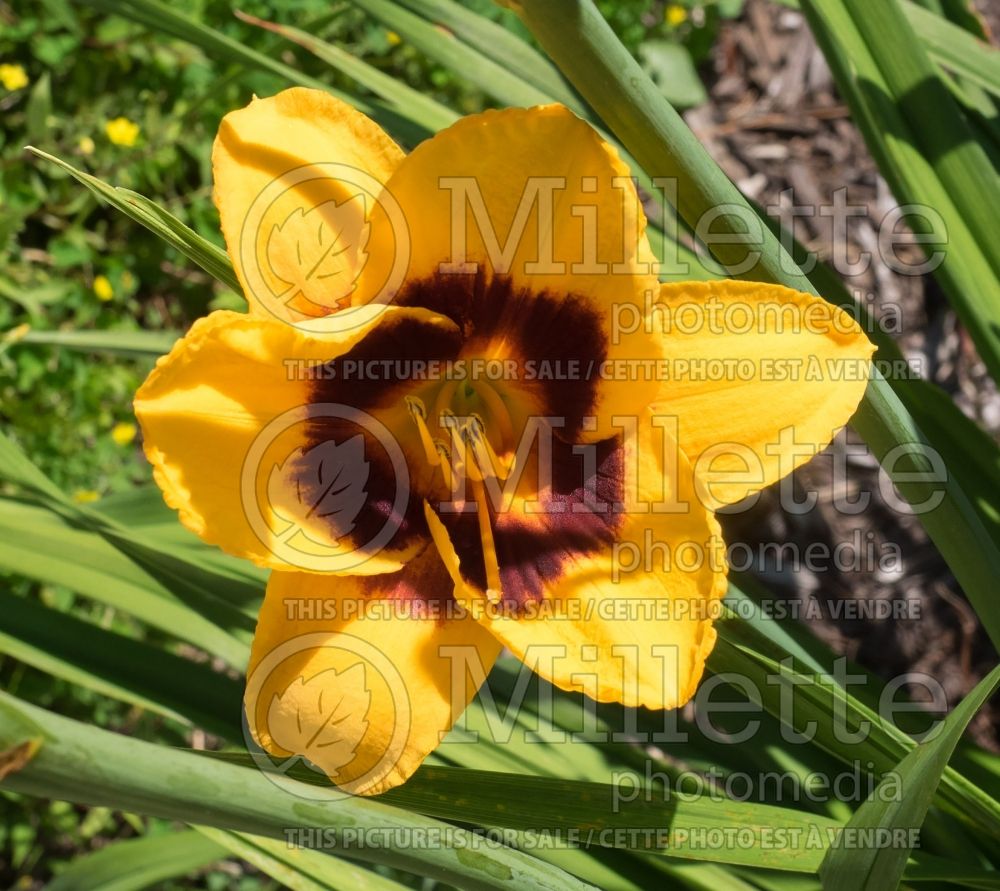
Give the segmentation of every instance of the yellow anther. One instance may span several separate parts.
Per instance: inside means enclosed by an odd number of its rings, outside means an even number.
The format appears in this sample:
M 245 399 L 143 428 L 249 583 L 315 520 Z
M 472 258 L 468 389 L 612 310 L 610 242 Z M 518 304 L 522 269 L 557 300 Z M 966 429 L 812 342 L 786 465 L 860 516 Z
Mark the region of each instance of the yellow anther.
M 432 438 L 426 422 L 426 410 L 422 401 L 418 397 L 406 396 L 405 401 L 417 427 L 422 446 L 425 454 L 425 458 L 430 466 L 437 466 L 440 462 L 440 455 Z
M 490 476 L 501 479 L 506 479 L 509 475 L 514 463 L 514 457 L 513 453 L 508 460 L 501 459 L 497 454 L 490 440 L 485 431 L 485 426 L 481 418 L 473 416 L 476 423 L 470 431 L 471 448 L 472 448 L 482 477 Z
M 514 441 L 513 425 L 506 405 L 492 386 L 485 382 L 476 388 L 478 394 L 488 410 L 491 421 L 494 422 L 499 439 L 500 447 L 504 449 L 511 447 Z
M 483 466 L 483 455 L 478 452 L 479 445 L 484 439 L 481 432 L 481 420 L 471 417 L 467 419 L 458 419 L 460 436 L 464 447 L 464 453 L 466 457 L 466 471 L 469 479 L 480 483 L 485 479 L 487 474 L 491 474 L 492 468 Z

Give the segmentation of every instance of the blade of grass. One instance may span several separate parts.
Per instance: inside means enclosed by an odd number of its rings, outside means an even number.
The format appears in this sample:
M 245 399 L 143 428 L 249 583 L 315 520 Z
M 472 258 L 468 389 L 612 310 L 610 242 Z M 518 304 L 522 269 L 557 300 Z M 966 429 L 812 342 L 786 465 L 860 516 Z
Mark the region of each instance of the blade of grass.
M 459 115 L 433 99 L 412 88 L 402 81 L 371 66 L 339 47 L 322 40 L 300 29 L 267 21 L 237 10 L 237 17 L 250 24 L 265 29 L 301 46 L 320 59 L 394 105 L 406 110 L 406 114 L 418 120 L 432 132 L 445 128 L 458 119 Z
M 54 164 L 84 185 L 99 198 L 111 205 L 148 229 L 198 265 L 219 282 L 238 293 L 242 293 L 226 252 L 203 238 L 167 211 L 143 196 L 129 190 L 110 186 L 99 179 L 76 168 L 59 158 L 32 146 L 26 146 L 27 150 L 39 157 Z
M 154 359 L 168 352 L 181 332 L 167 331 L 83 330 L 65 330 L 43 331 L 32 330 L 20 337 L 18 343 L 55 346 L 82 352 L 105 352 L 129 357 Z
M 183 723 L 192 724 L 220 737 L 236 740 L 241 738 L 240 706 L 243 685 L 209 667 L 167 652 L 151 644 L 115 633 L 57 610 L 47 608 L 35 602 L 0 591 L 0 651 L 42 671 L 110 697 L 134 704 Z
M 820 868 L 824 891 L 877 891 L 897 887 L 902 879 L 907 860 L 913 847 L 914 835 L 923 824 L 944 770 L 969 722 L 1000 684 L 999 665 L 970 692 L 941 725 L 932 739 L 926 740 L 906 755 L 894 769 L 900 786 L 887 795 L 881 787 L 876 789 L 846 825 L 842 841 L 831 846 Z M 901 830 L 906 844 L 876 845 L 852 844 L 852 833 L 860 837 L 880 830 L 888 833 L 894 839 Z
M 163 834 L 146 836 L 115 842 L 95 852 L 79 856 L 63 871 L 46 886 L 46 891 L 140 891 L 170 879 L 179 878 L 216 861 L 226 859 L 230 852 L 225 847 L 193 830 L 180 830 Z
M 279 789 L 259 771 L 194 753 L 142 742 L 61 717 L 0 693 L 0 751 L 43 734 L 43 742 L 29 764 L 4 778 L 0 787 L 21 793 L 120 809 L 142 814 L 271 837 L 289 843 L 297 828 L 317 831 L 304 834 L 304 841 L 318 847 L 332 839 L 391 838 L 393 833 L 441 837 L 441 845 L 351 846 L 351 854 L 358 859 L 393 866 L 467 889 L 535 889 L 549 891 L 591 888 L 557 868 L 509 848 L 475 845 L 466 831 L 371 800 L 334 795 L 317 801 L 317 789 L 303 785 L 304 798 Z
M 197 831 L 220 847 L 250 864 L 292 891 L 405 891 L 406 886 L 343 859 L 324 853 L 291 847 L 286 843 L 263 837 L 196 825 Z

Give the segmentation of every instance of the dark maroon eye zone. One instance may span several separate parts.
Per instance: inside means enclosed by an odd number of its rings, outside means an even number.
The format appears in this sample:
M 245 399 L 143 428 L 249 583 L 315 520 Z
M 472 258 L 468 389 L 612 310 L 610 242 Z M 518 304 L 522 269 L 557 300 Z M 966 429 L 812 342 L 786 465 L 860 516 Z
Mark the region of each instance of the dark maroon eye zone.
M 585 447 L 593 450 L 596 461 L 585 459 L 574 447 L 553 437 L 551 489 L 538 495 L 538 511 L 528 514 L 520 512 L 498 513 L 491 509 L 492 526 L 504 604 L 516 610 L 542 598 L 546 589 L 557 583 L 572 561 L 611 546 L 623 519 L 624 483 L 623 447 L 620 438 L 613 438 Z M 476 514 L 450 512 L 442 505 L 440 514 L 459 557 L 461 575 L 469 582 L 482 590 L 487 588 L 486 570 Z M 588 472 L 588 465 L 594 465 L 595 471 Z
M 588 300 L 576 295 L 534 293 L 501 276 L 440 274 L 404 285 L 393 304 L 424 308 L 453 320 L 454 329 L 394 313 L 345 354 L 311 370 L 309 402 L 340 404 L 371 413 L 404 405 L 409 395 L 420 392 L 430 405 L 435 391 L 447 383 L 427 378 L 428 370 L 485 356 L 504 355 L 507 371 L 489 385 L 512 401 L 521 401 L 548 426 L 545 439 L 551 442 L 551 477 L 540 498 L 540 512 L 534 515 L 490 511 L 503 596 L 517 605 L 541 597 L 545 587 L 558 579 L 571 559 L 609 545 L 620 519 L 623 485 L 622 448 L 618 438 L 586 446 L 573 446 L 595 406 L 601 365 L 606 360 L 608 343 L 600 315 Z M 386 546 L 395 551 L 430 537 L 422 509 L 427 492 L 408 491 L 403 509 L 395 503 L 398 485 L 397 470 L 375 435 L 342 418 L 318 418 L 309 424 L 305 452 L 362 435 L 367 466 L 364 503 L 345 529 L 342 513 L 325 515 L 332 539 L 347 537 L 361 549 L 389 522 L 396 530 Z M 483 545 L 476 513 L 450 513 L 440 512 L 459 555 L 463 575 L 478 588 L 487 589 Z M 328 483 L 305 461 L 295 481 L 307 499 L 320 500 Z M 530 431 L 514 430 L 514 445 Z
M 441 274 L 406 284 L 395 298 L 395 305 L 423 307 L 451 318 L 461 329 L 466 347 L 463 354 L 487 353 L 500 342 L 513 360 L 517 380 L 509 382 L 534 392 L 541 415 L 562 418 L 564 425 L 556 434 L 570 442 L 577 438 L 585 417 L 594 412 L 601 365 L 607 358 L 608 342 L 602 315 L 584 296 L 538 292 L 515 286 L 510 277 L 477 275 Z

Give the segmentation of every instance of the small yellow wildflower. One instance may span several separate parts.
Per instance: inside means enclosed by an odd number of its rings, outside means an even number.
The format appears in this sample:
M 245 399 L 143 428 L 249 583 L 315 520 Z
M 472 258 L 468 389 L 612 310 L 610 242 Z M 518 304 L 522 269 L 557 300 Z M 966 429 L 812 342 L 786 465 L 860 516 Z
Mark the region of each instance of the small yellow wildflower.
M 386 35 L 386 39 L 390 46 L 395 46 L 399 45 L 402 41 L 402 39 L 398 33 L 390 30 Z
M 93 139 L 89 136 L 83 136 L 78 141 L 77 146 L 81 154 L 86 155 L 92 155 L 96 147 Z
M 106 135 L 113 144 L 126 147 L 130 147 L 134 145 L 139 135 L 140 130 L 139 125 L 124 117 L 119 117 L 108 122 L 105 126 Z
M 21 89 L 28 85 L 29 79 L 25 70 L 20 64 L 2 64 L 0 67 L 0 84 L 8 91 L 13 91 Z
M 676 27 L 684 23 L 688 18 L 688 11 L 682 6 L 678 4 L 667 4 L 664 16 L 666 23 L 673 27 Z
M 97 501 L 100 497 L 99 493 L 95 490 L 89 489 L 78 489 L 73 492 L 72 497 L 73 501 L 79 504 L 85 504 Z
M 134 439 L 137 431 L 136 424 L 129 422 L 120 422 L 114 426 L 111 432 L 111 438 L 117 445 L 122 446 L 129 445 Z
M 122 272 L 120 279 L 123 289 L 127 291 L 131 290 L 135 282 L 135 277 L 130 271 L 126 270 Z
M 108 302 L 113 298 L 114 294 L 113 288 L 109 279 L 103 275 L 99 275 L 95 277 L 93 284 L 93 290 L 98 299 L 103 302 Z
M 4 333 L 2 340 L 6 343 L 15 343 L 21 340 L 30 332 L 31 328 L 30 324 L 26 323 L 22 323 Z

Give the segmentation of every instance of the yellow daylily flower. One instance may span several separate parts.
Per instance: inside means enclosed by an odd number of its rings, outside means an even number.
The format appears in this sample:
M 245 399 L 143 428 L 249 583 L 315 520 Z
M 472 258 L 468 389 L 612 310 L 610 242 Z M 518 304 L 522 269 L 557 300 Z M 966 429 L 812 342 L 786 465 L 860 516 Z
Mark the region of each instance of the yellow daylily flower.
M 124 117 L 119 117 L 105 123 L 105 132 L 109 140 L 116 145 L 126 147 L 134 146 L 139 136 L 140 128 L 138 124 Z
M 25 87 L 29 84 L 29 79 L 24 67 L 18 64 L 0 64 L 0 84 L 8 91 L 13 91 L 21 89 Z
M 866 377 L 830 370 L 853 363 L 867 369 L 874 348 L 851 318 L 820 299 L 773 285 L 731 282 L 660 285 L 653 271 L 643 212 L 626 164 L 592 128 L 561 105 L 492 111 L 462 119 L 405 155 L 377 124 L 325 93 L 296 87 L 226 115 L 213 149 L 215 197 L 229 251 L 251 312 L 217 311 L 198 321 L 154 369 L 133 400 L 147 455 L 168 505 L 203 539 L 272 570 L 251 654 L 245 705 L 252 739 L 273 758 L 304 757 L 350 793 L 376 794 L 407 779 L 460 715 L 504 646 L 553 684 L 631 706 L 674 708 L 692 697 L 717 635 L 712 624 L 727 584 L 723 545 L 713 511 L 773 482 L 828 444 L 862 399 Z M 816 359 L 817 370 L 796 380 L 773 373 L 774 362 Z M 735 361 L 738 369 L 726 379 L 678 369 Z M 710 309 L 714 322 L 691 326 L 686 316 Z

